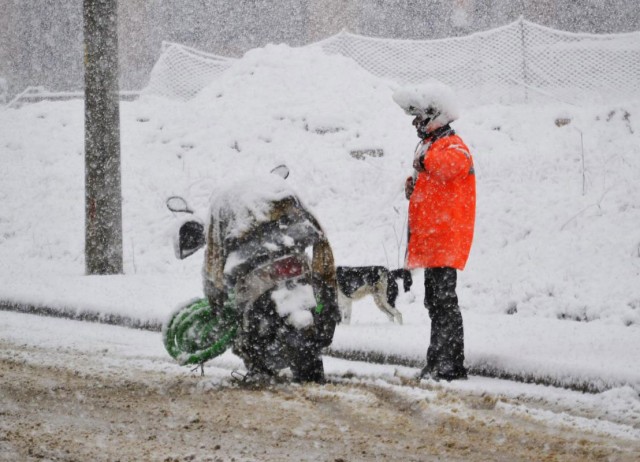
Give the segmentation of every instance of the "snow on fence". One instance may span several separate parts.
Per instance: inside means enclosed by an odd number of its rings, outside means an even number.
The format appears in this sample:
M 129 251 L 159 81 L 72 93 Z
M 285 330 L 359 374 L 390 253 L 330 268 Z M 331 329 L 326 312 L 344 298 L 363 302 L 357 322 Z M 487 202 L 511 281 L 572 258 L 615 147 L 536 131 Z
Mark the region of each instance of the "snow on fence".
M 180 100 L 187 100 L 191 98 L 223 72 L 236 60 L 207 53 L 179 44 L 168 42 L 163 42 L 161 55 L 152 69 L 148 86 L 143 90 L 143 94 L 152 94 Z
M 6 104 L 5 108 L 17 108 L 27 103 L 33 103 L 43 101 L 61 101 L 84 98 L 84 91 L 50 91 L 42 86 L 30 86 L 14 97 L 11 101 Z M 140 92 L 136 91 L 120 91 L 118 92 L 120 100 L 130 101 L 138 98 Z
M 572 102 L 590 100 L 614 102 L 640 97 L 640 87 L 637 83 L 640 75 L 640 32 L 602 35 L 569 33 L 541 26 L 522 19 L 502 27 L 462 37 L 433 40 L 405 40 L 374 38 L 343 32 L 308 46 L 321 48 L 328 53 L 337 53 L 350 57 L 372 74 L 401 84 L 422 82 L 428 79 L 436 79 L 452 85 L 471 105 L 492 102 L 521 102 L 551 99 Z M 183 100 L 189 99 L 234 63 L 235 59 L 210 54 L 175 43 L 164 43 L 162 53 L 151 73 L 149 85 L 143 92 Z

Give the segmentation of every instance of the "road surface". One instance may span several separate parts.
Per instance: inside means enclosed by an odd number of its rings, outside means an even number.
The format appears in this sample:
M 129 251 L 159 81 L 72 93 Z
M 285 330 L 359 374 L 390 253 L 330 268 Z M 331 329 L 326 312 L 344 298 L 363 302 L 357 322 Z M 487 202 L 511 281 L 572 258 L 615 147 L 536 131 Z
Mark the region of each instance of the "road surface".
M 159 334 L 116 327 L 0 311 L 0 460 L 15 461 L 332 461 L 400 461 L 459 460 L 640 461 L 640 425 L 635 414 L 618 413 L 608 417 L 606 407 L 590 406 L 587 398 L 566 390 L 536 392 L 535 387 L 473 377 L 463 386 L 414 380 L 405 369 L 386 374 L 382 368 L 326 358 L 329 383 L 323 386 L 282 384 L 267 388 L 249 389 L 236 385 L 229 374 L 242 363 L 229 356 L 205 367 L 205 375 L 175 365 L 162 349 Z

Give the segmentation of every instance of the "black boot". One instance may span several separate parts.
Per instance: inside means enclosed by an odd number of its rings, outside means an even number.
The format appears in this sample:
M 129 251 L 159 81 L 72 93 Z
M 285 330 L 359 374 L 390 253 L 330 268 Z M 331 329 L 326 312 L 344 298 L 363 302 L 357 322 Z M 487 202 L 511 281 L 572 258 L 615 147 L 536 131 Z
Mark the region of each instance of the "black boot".
M 324 372 L 322 358 L 316 355 L 300 358 L 291 366 L 293 377 L 293 382 L 298 383 L 312 382 L 321 384 L 325 384 Z
M 457 274 L 454 268 L 427 268 L 425 272 L 425 306 L 429 311 L 429 315 L 431 319 L 431 330 L 430 343 L 427 353 L 427 364 L 420 373 L 420 377 L 428 376 L 437 380 L 454 380 L 467 378 L 467 372 L 464 366 L 464 337 L 462 317 L 459 309 L 456 291 Z

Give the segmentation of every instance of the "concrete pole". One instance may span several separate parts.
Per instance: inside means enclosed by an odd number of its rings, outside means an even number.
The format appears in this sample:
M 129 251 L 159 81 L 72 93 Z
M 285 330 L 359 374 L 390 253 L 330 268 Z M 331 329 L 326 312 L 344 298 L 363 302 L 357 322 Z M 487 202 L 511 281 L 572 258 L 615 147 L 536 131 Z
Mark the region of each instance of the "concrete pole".
M 85 258 L 87 275 L 102 274 L 119 274 L 123 272 L 122 243 L 122 225 L 119 106 L 118 81 L 117 0 L 83 0 L 84 16 L 85 78 Z

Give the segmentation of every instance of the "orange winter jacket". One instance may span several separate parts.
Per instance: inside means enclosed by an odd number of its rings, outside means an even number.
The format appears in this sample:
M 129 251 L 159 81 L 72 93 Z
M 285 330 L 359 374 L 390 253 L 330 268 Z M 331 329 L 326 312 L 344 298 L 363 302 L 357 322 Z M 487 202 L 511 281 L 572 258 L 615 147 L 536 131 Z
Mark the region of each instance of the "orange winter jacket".
M 472 157 L 467 147 L 459 136 L 452 134 L 432 142 L 427 140 L 417 147 L 416 157 L 424 153 L 424 171 L 417 175 L 409 205 L 409 237 L 406 262 L 407 269 L 419 268 L 450 267 L 463 270 L 468 259 L 474 231 L 476 195 L 475 177 Z

